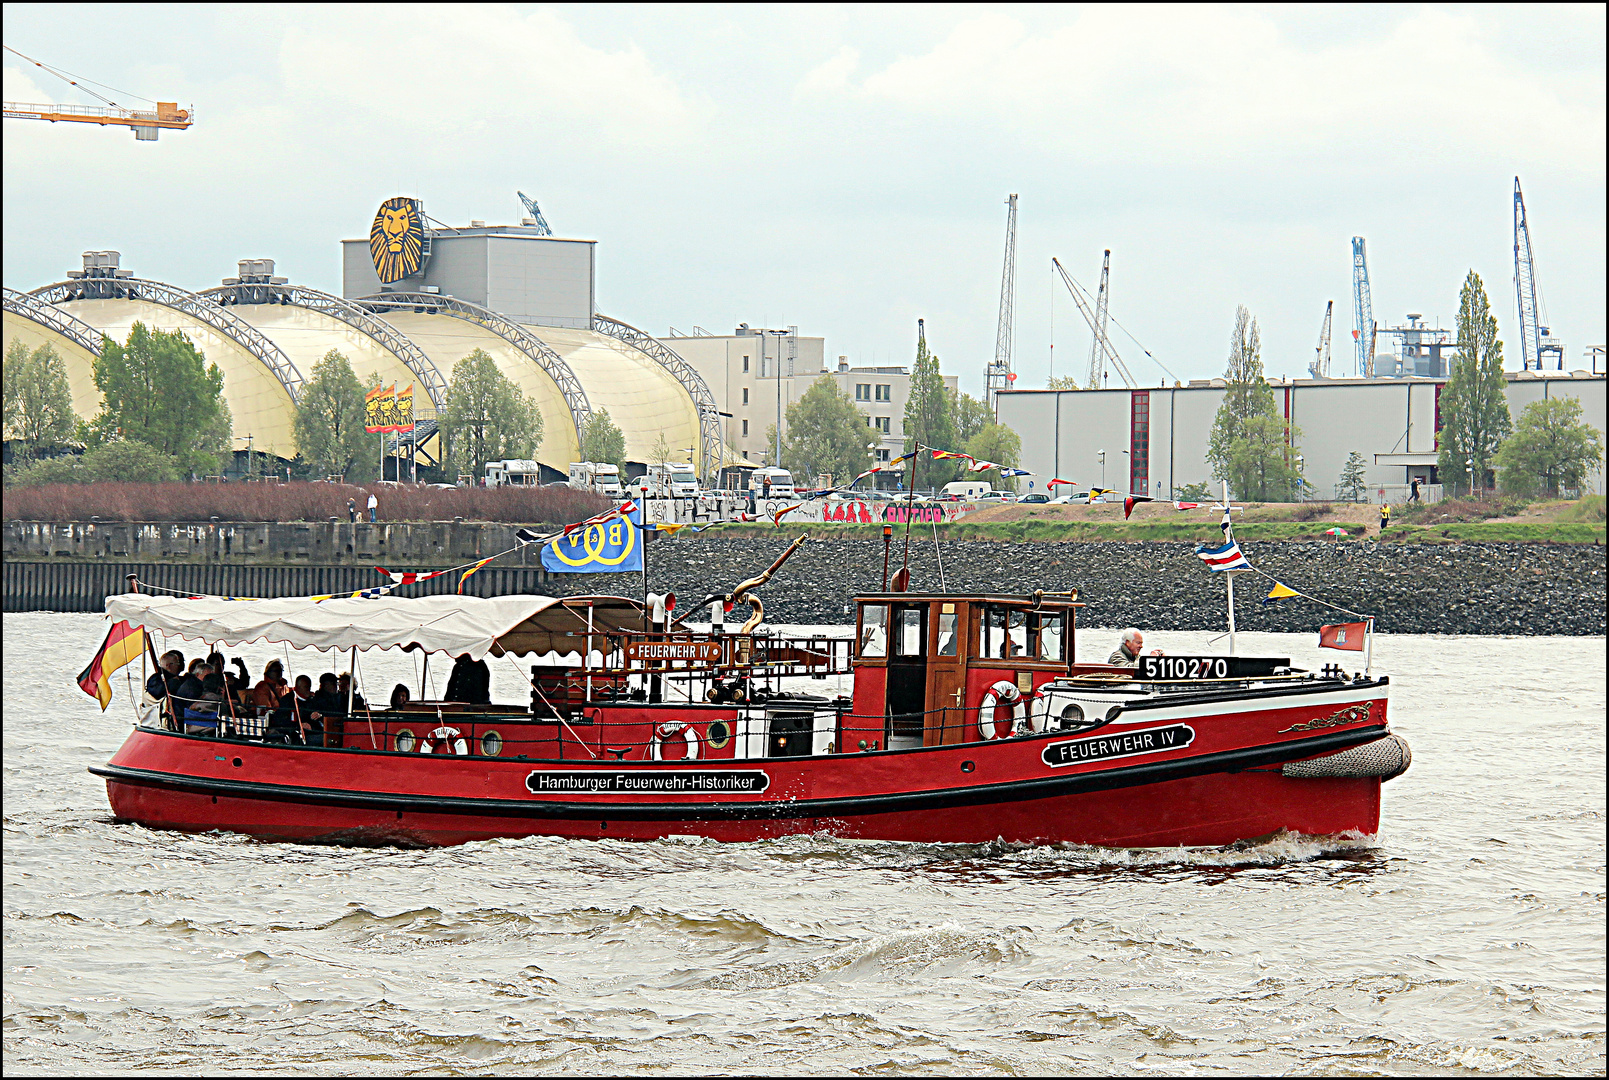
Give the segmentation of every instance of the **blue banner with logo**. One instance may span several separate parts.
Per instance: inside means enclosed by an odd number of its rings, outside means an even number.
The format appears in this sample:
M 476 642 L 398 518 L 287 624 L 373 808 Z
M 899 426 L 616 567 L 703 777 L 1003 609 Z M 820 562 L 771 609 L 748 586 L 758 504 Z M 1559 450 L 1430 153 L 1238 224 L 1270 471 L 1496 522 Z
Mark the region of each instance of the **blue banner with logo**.
M 641 511 L 640 507 L 629 514 L 580 528 L 566 537 L 561 535 L 542 548 L 542 567 L 550 573 L 596 573 L 638 571 L 643 570 L 642 551 L 643 536 L 639 526 Z

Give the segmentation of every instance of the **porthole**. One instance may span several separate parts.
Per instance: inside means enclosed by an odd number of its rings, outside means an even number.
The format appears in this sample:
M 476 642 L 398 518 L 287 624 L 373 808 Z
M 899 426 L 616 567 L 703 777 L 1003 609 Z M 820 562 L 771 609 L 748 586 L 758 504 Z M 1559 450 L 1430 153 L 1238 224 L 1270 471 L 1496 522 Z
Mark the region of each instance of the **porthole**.
M 1063 728 L 1082 723 L 1084 719 L 1084 711 L 1080 705 L 1073 703 L 1067 705 L 1060 714 Z
M 974 771 L 976 767 L 974 761 L 966 760 L 961 763 L 960 769 L 964 773 L 970 773 Z
M 503 739 L 499 732 L 492 730 L 484 733 L 480 740 L 481 751 L 484 756 L 493 757 L 499 756 L 504 744 Z
M 403 728 L 396 733 L 394 746 L 397 752 L 406 753 L 412 753 L 417 745 L 417 738 L 410 729 Z
M 729 723 L 718 719 L 709 725 L 707 731 L 707 741 L 710 748 L 719 749 L 727 745 L 731 738 L 731 727 Z

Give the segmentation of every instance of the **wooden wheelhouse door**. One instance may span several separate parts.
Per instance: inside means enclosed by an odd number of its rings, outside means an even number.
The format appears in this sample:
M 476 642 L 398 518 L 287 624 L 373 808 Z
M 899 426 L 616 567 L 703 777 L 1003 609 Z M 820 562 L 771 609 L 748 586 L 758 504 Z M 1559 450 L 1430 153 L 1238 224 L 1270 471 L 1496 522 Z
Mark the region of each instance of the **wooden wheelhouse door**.
M 899 604 L 891 604 L 887 672 L 885 746 L 891 749 L 911 748 L 923 745 L 927 682 L 928 603 Z
M 929 646 L 927 712 L 924 728 L 924 745 L 932 746 L 965 742 L 965 705 L 966 663 L 970 653 L 970 605 L 963 602 L 943 601 L 933 605 L 932 638 Z

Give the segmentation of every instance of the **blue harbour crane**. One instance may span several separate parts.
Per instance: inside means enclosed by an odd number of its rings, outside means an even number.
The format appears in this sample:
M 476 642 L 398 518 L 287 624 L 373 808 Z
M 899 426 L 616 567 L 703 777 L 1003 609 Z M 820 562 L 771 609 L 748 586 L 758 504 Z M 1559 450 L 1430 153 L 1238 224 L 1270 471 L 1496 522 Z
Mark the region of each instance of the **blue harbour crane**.
M 533 225 L 540 236 L 553 236 L 552 231 L 542 214 L 536 201 L 522 192 L 516 191 L 527 212 L 527 223 Z
M 1550 336 L 1549 327 L 1540 324 L 1541 306 L 1526 212 L 1520 181 L 1516 175 L 1513 195 L 1515 280 L 1522 355 L 1522 370 L 1543 370 L 1545 356 L 1557 355 L 1559 370 L 1563 369 L 1563 346 Z
M 1353 291 L 1355 322 L 1353 333 L 1356 351 L 1357 374 L 1364 377 L 1373 377 L 1374 320 L 1372 314 L 1372 302 L 1367 264 L 1365 238 L 1355 235 L 1352 239 L 1353 263 Z

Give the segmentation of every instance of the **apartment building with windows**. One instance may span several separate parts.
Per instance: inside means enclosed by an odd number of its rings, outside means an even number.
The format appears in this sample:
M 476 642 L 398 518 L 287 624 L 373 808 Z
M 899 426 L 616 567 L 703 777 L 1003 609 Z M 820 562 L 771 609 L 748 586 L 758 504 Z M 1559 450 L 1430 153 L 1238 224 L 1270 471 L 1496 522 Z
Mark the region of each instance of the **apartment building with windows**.
M 817 379 L 830 375 L 866 418 L 868 444 L 876 461 L 887 461 L 899 454 L 904 442 L 903 417 L 911 379 L 907 368 L 894 366 L 852 366 L 844 355 L 830 369 L 826 363 L 825 338 L 799 335 L 797 327 L 769 329 L 740 324 L 731 335 L 677 334 L 660 339 L 702 375 L 716 400 L 727 432 L 727 444 L 757 464 L 772 464 L 773 446 L 767 442 L 767 432 L 777 420 L 779 403 L 784 420 L 782 432 L 786 438 L 786 408 L 805 394 Z M 956 376 L 944 376 L 946 387 L 956 389 Z

